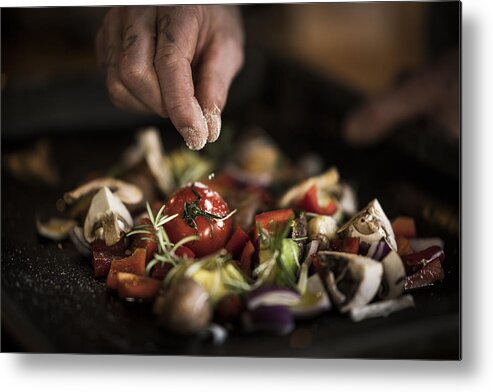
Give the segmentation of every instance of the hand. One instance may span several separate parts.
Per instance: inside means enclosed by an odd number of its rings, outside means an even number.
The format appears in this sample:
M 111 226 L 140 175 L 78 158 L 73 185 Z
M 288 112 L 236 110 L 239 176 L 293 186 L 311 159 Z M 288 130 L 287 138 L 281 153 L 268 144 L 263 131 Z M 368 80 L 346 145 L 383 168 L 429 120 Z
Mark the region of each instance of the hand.
M 459 66 L 460 62 L 458 50 L 452 50 L 437 63 L 417 74 L 394 89 L 370 101 L 349 115 L 343 126 L 343 136 L 350 145 L 363 145 L 373 144 L 388 136 L 395 126 L 419 116 L 425 116 L 447 132 L 450 137 L 458 139 L 460 131 L 460 120 L 459 116 L 460 110 Z
M 216 5 L 191 6 L 140 6 L 112 8 L 106 15 L 96 41 L 98 61 L 106 69 L 106 82 L 111 100 L 119 108 L 140 112 L 153 113 L 170 118 L 190 149 L 199 150 L 208 142 L 216 141 L 221 131 L 221 112 L 225 105 L 230 84 L 243 64 L 243 33 L 240 13 L 236 6 Z

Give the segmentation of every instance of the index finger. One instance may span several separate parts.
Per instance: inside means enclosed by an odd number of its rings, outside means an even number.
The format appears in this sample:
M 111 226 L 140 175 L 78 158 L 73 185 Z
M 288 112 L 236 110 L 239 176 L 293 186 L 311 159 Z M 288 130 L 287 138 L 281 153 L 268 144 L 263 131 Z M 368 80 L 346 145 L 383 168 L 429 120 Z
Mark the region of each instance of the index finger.
M 197 7 L 171 7 L 165 6 L 158 9 L 158 32 L 156 50 L 154 62 L 161 89 L 162 98 L 171 121 L 184 138 L 187 145 L 190 149 L 198 150 L 203 148 L 207 141 L 208 133 L 207 125 L 201 108 L 195 97 L 195 92 L 192 75 L 191 62 L 195 53 L 200 26 Z

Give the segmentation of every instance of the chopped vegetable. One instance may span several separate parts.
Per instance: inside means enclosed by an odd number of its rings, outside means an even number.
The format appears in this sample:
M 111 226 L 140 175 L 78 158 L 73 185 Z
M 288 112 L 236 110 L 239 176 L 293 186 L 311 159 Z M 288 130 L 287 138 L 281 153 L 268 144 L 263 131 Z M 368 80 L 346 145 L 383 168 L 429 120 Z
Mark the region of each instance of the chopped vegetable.
M 386 317 L 392 313 L 405 309 L 409 307 L 414 307 L 415 305 L 413 297 L 410 295 L 406 295 L 399 298 L 376 302 L 362 307 L 356 308 L 351 309 L 349 314 L 352 321 L 357 322 L 362 321 L 369 318 L 382 317 Z
M 404 216 L 399 216 L 392 221 L 392 227 L 395 237 L 400 236 L 408 238 L 412 238 L 416 237 L 416 227 L 414 219 L 410 217 Z
M 161 285 L 159 280 L 126 272 L 116 272 L 116 287 L 119 297 L 125 299 L 138 299 L 146 301 L 151 301 L 157 296 Z
M 295 326 L 292 314 L 288 306 L 260 306 L 251 311 L 246 312 L 243 314 L 242 323 L 246 332 L 253 332 L 260 331 L 271 332 L 280 335 L 287 335 L 293 330 Z
M 440 259 L 433 259 L 420 270 L 412 275 L 407 277 L 405 283 L 405 291 L 416 289 L 422 287 L 428 286 L 432 284 L 438 280 L 443 280 L 444 276 L 444 273 Z
M 117 259 L 112 261 L 110 269 L 107 277 L 106 286 L 111 289 L 117 289 L 117 272 L 125 272 L 132 273 L 137 275 L 144 276 L 145 274 L 145 266 L 146 250 L 139 248 L 134 251 L 129 257 L 122 259 Z
M 336 201 L 330 197 L 327 193 L 317 187 L 317 185 L 312 185 L 301 200 L 297 204 L 297 208 L 303 211 L 323 215 L 333 215 L 337 211 L 338 207 Z
M 107 246 L 103 240 L 98 240 L 94 241 L 91 245 L 92 249 L 92 263 L 94 274 L 96 278 L 106 277 L 109 273 L 112 262 L 115 259 L 120 259 L 125 257 L 125 252 L 127 247 L 126 242 L 124 237 L 118 242 L 111 246 Z
M 426 265 L 435 260 L 439 260 L 440 263 L 443 263 L 445 256 L 443 250 L 437 246 L 433 246 L 420 252 L 415 253 L 408 255 L 402 257 L 406 269 L 407 275 L 412 274 L 420 270 L 426 266 Z
M 237 225 L 233 234 L 225 246 L 225 249 L 232 254 L 233 258 L 237 260 L 240 258 L 245 247 L 249 241 L 249 237 L 241 227 Z

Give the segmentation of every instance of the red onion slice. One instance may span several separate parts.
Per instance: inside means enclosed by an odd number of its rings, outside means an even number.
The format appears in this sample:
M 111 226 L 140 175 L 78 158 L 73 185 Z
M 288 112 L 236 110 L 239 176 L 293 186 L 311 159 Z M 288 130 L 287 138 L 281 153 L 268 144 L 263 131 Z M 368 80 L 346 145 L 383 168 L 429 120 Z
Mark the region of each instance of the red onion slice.
M 245 331 L 250 332 L 263 331 L 275 333 L 281 335 L 289 334 L 295 327 L 294 319 L 290 310 L 287 306 L 261 306 L 251 311 L 245 312 L 242 317 L 242 323 Z
M 292 306 L 300 301 L 300 295 L 292 290 L 285 288 L 267 286 L 263 286 L 249 293 L 246 299 L 246 306 L 248 310 L 253 310 L 259 307 L 272 306 Z

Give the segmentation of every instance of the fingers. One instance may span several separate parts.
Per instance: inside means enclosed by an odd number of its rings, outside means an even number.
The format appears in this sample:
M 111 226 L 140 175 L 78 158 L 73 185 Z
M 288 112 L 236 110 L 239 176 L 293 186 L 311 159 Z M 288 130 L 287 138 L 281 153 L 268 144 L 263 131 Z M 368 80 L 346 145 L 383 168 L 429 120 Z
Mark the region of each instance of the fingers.
M 158 7 L 157 41 L 154 62 L 161 89 L 161 95 L 171 121 L 183 137 L 188 147 L 194 150 L 202 149 L 207 142 L 208 134 L 208 128 L 201 108 L 195 97 L 195 91 L 192 77 L 191 62 L 194 56 L 200 28 L 200 7 Z
M 118 72 L 121 80 L 125 87 L 140 101 L 154 112 L 162 116 L 166 116 L 160 92 L 160 88 L 158 78 L 153 64 L 155 55 L 156 35 L 155 31 L 157 11 L 156 7 L 148 6 L 132 6 L 123 8 L 122 13 L 122 49 L 119 57 Z
M 122 8 L 114 8 L 109 11 L 105 17 L 104 23 L 99 44 L 104 53 L 104 55 L 101 60 L 106 71 L 106 83 L 109 95 L 111 100 L 115 106 L 121 109 L 147 113 L 152 110 L 132 94 L 122 81 L 119 74 L 119 59 L 122 48 L 121 16 Z
M 221 126 L 221 112 L 224 108 L 231 83 L 241 67 L 243 62 L 243 54 L 241 43 L 236 40 L 230 39 L 224 39 L 220 41 L 214 41 L 207 50 L 199 70 L 196 97 L 203 110 L 208 127 L 208 142 L 213 142 L 217 140 L 220 134 Z

